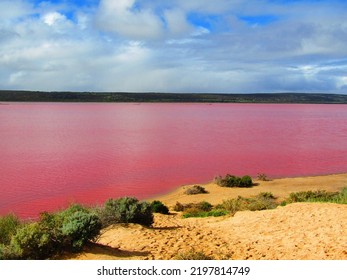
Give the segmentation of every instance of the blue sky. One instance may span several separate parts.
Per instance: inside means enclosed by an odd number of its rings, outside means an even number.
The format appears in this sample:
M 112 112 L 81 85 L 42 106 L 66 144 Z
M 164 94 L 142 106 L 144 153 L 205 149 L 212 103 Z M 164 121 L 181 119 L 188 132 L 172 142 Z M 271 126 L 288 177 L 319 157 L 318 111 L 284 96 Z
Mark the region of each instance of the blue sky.
M 347 1 L 304 0 L 300 1 L 261 0 L 76 0 L 0 0 L 0 89 L 96 91 L 134 91 L 239 93 L 260 92 L 308 92 L 347 93 Z

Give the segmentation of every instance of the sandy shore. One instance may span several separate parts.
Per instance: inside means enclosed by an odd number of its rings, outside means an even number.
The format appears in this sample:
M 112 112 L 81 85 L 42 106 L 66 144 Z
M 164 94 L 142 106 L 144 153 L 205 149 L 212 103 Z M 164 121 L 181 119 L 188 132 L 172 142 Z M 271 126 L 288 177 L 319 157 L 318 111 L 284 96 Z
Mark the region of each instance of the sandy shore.
M 237 212 L 233 217 L 229 216 L 214 218 L 196 218 L 182 219 L 179 213 L 168 215 L 155 214 L 155 222 L 152 229 L 133 224 L 125 225 L 115 225 L 105 229 L 99 239 L 98 244 L 88 247 L 84 252 L 66 258 L 83 260 L 98 259 L 104 260 L 111 259 L 163 260 L 176 259 L 178 254 L 186 253 L 192 250 L 199 251 L 215 259 L 266 259 L 270 260 L 281 259 L 308 260 L 313 259 L 324 260 L 328 259 L 347 260 L 347 205 L 342 205 L 327 203 L 297 203 L 271 210 L 250 212 L 252 211 Z M 292 192 L 308 190 L 317 190 L 338 191 L 347 186 L 347 174 L 337 174 L 324 176 L 289 178 L 277 179 L 270 181 L 255 181 L 258 185 L 248 189 L 232 188 L 222 188 L 212 183 L 202 184 L 209 193 L 196 195 L 185 195 L 185 190 L 190 186 L 183 186 L 171 193 L 156 198 L 171 207 L 178 202 L 183 203 L 207 201 L 215 205 L 226 199 L 241 196 L 250 197 L 262 192 L 271 192 L 281 201 Z

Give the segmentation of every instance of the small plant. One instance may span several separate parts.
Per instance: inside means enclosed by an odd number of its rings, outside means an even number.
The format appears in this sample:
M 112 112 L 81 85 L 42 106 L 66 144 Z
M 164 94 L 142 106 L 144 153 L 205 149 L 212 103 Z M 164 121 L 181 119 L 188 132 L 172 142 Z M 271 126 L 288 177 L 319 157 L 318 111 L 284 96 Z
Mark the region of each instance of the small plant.
M 276 199 L 276 197 L 270 192 L 263 192 L 259 193 L 256 197 L 258 198 L 271 199 Z
M 101 227 L 101 223 L 98 216 L 90 211 L 90 210 L 79 205 L 73 205 L 61 212 L 55 213 L 49 213 L 45 212 L 40 215 L 39 221 L 27 224 L 18 229 L 11 241 L 11 245 L 18 254 L 18 259 L 46 259 L 51 257 L 64 251 L 80 251 L 88 241 L 94 241 L 99 235 Z
M 200 202 L 196 204 L 195 204 L 192 206 L 202 211 L 210 211 L 213 207 L 213 205 L 206 201 L 201 201 L 203 202 Z
M 15 234 L 20 225 L 20 223 L 19 218 L 12 214 L 8 214 L 8 215 L 1 217 L 0 218 L 0 244 L 9 244 L 13 235 Z
M 82 207 L 77 205 L 78 206 L 73 206 L 64 211 L 58 214 L 62 216 L 62 225 L 60 229 L 63 237 L 64 243 L 64 247 L 72 250 L 73 251 L 80 251 L 83 247 L 88 241 L 94 241 L 99 236 L 101 228 L 101 222 L 98 216 L 95 214 Z
M 192 250 L 187 252 L 181 253 L 179 253 L 176 257 L 177 260 L 214 260 L 213 258 L 200 251 L 199 251 Z
M 198 218 L 213 217 L 218 217 L 228 215 L 229 213 L 228 211 L 221 209 L 216 209 L 208 211 L 202 211 L 198 209 L 194 208 L 189 208 L 191 209 L 187 209 L 187 211 L 181 216 L 184 218 L 190 218 L 194 217 Z
M 262 181 L 270 181 L 270 180 L 266 174 L 264 173 L 258 173 L 257 176 L 257 180 Z
M 45 259 L 51 256 L 54 250 L 54 240 L 52 240 L 50 232 L 44 230 L 40 227 L 39 223 L 31 223 L 27 224 L 18 230 L 12 241 L 12 246 L 17 248 L 21 259 Z
M 199 185 L 195 185 L 189 188 L 185 191 L 185 194 L 189 195 L 202 194 L 208 193 L 205 188 Z
M 229 212 L 224 209 L 219 208 L 213 209 L 213 205 L 208 202 L 204 201 L 203 202 L 188 204 L 185 208 L 184 206 L 183 218 L 198 217 L 202 218 L 205 217 L 212 217 L 210 216 L 216 217 L 223 216 L 229 214 L 227 213 Z
M 231 214 L 235 214 L 236 212 L 241 211 L 247 210 L 254 211 L 270 209 L 275 209 L 278 205 L 275 201 L 275 199 L 271 197 L 272 193 L 262 193 L 260 194 L 254 198 L 245 198 L 240 196 L 237 198 L 227 200 L 223 201 L 222 205 L 219 207 L 221 207 L 226 210 L 230 211 Z
M 247 175 L 246 175 L 242 177 L 238 177 L 233 175 L 227 174 L 224 178 L 220 176 L 216 177 L 214 181 L 215 181 L 215 183 L 222 187 L 242 187 L 240 188 L 248 187 L 246 188 L 251 187 L 253 186 L 253 182 L 251 177 Z
M 104 207 L 100 213 L 103 226 L 106 226 L 115 223 L 136 223 L 147 226 L 151 226 L 154 221 L 151 205 L 146 202 L 140 202 L 135 198 L 127 197 L 116 199 L 110 199 L 105 203 Z
M 291 193 L 289 196 L 289 202 L 299 202 L 320 201 L 324 202 L 325 201 L 329 201 L 337 197 L 340 194 L 337 192 L 328 192 L 324 190 L 318 190 L 316 191 L 306 191 Z
M 340 192 L 328 192 L 324 190 L 309 191 L 305 191 L 292 193 L 288 196 L 290 197 L 285 200 L 285 203 L 304 202 L 327 202 L 343 204 L 347 204 L 347 188 L 343 188 Z
M 160 201 L 153 201 L 151 204 L 151 208 L 153 212 L 154 213 L 169 214 L 169 210 L 167 206 L 166 206 Z
M 220 207 L 228 211 L 232 214 L 234 214 L 239 211 L 247 210 L 247 208 L 248 200 L 240 196 L 237 198 L 225 200 L 222 203 Z
M 251 187 L 253 186 L 253 182 L 251 177 L 247 175 L 245 176 L 244 176 L 240 179 L 239 186 L 240 187 L 244 187 L 246 188 Z
M 5 244 L 0 244 L 0 260 L 16 260 L 20 259 L 20 253 L 18 249 L 18 247 L 16 247 L 12 244 L 4 245 Z
M 177 201 L 173 209 L 174 211 L 179 212 L 183 211 L 185 208 L 185 207 L 182 203 L 178 202 Z

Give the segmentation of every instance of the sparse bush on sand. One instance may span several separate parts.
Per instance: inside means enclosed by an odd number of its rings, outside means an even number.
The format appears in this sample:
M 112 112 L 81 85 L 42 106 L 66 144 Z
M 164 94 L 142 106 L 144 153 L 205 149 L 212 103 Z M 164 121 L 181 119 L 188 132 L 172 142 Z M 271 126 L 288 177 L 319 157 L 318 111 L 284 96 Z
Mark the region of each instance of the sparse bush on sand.
M 222 187 L 233 187 L 248 188 L 253 186 L 253 182 L 251 177 L 247 175 L 246 175 L 242 177 L 238 177 L 233 175 L 227 174 L 224 178 L 220 176 L 216 177 L 214 180 L 215 183 Z
M 217 217 L 227 215 L 229 212 L 224 209 L 219 209 L 213 208 L 213 205 L 208 202 L 204 201 L 202 202 L 189 204 L 183 207 L 183 212 L 182 217 L 185 218 L 197 217 L 201 218 L 208 217 Z
M 257 180 L 262 181 L 270 181 L 270 180 L 266 174 L 264 173 L 258 173 L 257 176 Z
M 151 226 L 154 221 L 151 205 L 146 202 L 140 202 L 138 199 L 130 197 L 125 197 L 117 199 L 110 199 L 105 202 L 104 208 L 99 211 L 99 216 L 101 220 L 104 227 L 111 224 L 118 223 L 135 223 L 140 224 L 146 226 Z
M 88 241 L 94 241 L 100 233 L 101 223 L 98 217 L 88 209 L 78 205 L 73 205 L 62 212 L 54 213 L 49 213 L 45 212 L 41 214 L 38 221 L 24 224 L 17 228 L 16 232 L 11 235 L 10 241 L 6 244 L 2 244 L 1 248 L 0 259 L 45 259 L 50 258 L 64 251 L 71 251 L 73 252 L 80 251 Z
M 245 198 L 241 196 L 240 196 L 236 198 L 225 200 L 223 202 L 219 207 L 228 211 L 232 214 L 234 214 L 239 211 L 243 211 L 247 210 L 254 211 L 270 209 L 275 209 L 278 205 L 275 200 L 271 193 L 266 193 L 268 194 L 261 193 L 261 194 L 253 198 Z
M 169 210 L 167 206 L 165 205 L 160 201 L 159 201 L 156 200 L 151 203 L 151 206 L 153 213 L 168 214 L 169 214 Z
M 190 195 L 200 194 L 204 194 L 208 193 L 205 188 L 199 185 L 195 185 L 189 188 L 185 191 L 185 194 Z
M 325 190 L 306 191 L 290 193 L 289 197 L 281 204 L 285 204 L 299 202 L 327 202 L 343 204 L 347 204 L 347 188 L 343 188 L 340 192 L 329 192 Z

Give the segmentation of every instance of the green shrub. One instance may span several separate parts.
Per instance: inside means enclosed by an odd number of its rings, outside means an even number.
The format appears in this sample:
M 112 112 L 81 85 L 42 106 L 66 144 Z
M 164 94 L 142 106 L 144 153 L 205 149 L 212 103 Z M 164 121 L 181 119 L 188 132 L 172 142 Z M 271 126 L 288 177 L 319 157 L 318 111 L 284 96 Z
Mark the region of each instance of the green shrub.
M 205 188 L 199 185 L 195 185 L 189 188 L 185 191 L 185 194 L 189 195 L 202 194 L 208 193 Z
M 240 181 L 239 183 L 239 187 L 251 187 L 253 186 L 253 182 L 251 177 L 247 175 L 245 176 L 243 176 Z
M 343 204 L 347 204 L 347 188 L 343 188 L 341 191 L 336 197 L 332 198 L 332 201 L 331 202 Z
M 182 214 L 183 218 L 188 218 L 195 217 L 199 218 L 212 217 L 218 217 L 227 215 L 229 212 L 225 210 L 221 209 L 216 209 L 208 211 L 202 211 L 198 209 L 194 208 L 190 208 L 185 212 Z
M 319 190 L 315 191 L 306 191 L 291 193 L 289 197 L 289 202 L 303 202 L 316 201 L 320 201 L 324 202 L 325 201 L 329 201 L 337 197 L 340 194 L 337 192 L 328 192 L 324 190 Z
M 210 211 L 213 207 L 213 205 L 206 201 L 203 201 L 195 204 L 193 204 L 193 208 L 194 207 L 202 211 Z
M 146 202 L 140 202 L 135 198 L 127 197 L 116 199 L 110 199 L 106 202 L 101 214 L 101 219 L 104 225 L 109 225 L 115 223 L 136 223 L 141 224 L 147 226 L 151 226 L 154 221 L 151 205 Z
M 269 194 L 265 194 L 265 196 L 263 192 L 263 194 L 260 194 L 254 198 L 246 198 L 239 196 L 238 198 L 230 199 L 223 201 L 223 202 L 221 206 L 222 208 L 228 211 L 232 214 L 234 214 L 239 211 L 249 210 L 252 211 L 271 209 L 275 209 L 278 205 L 273 198 L 268 198 Z
M 253 182 L 251 177 L 247 175 L 246 175 L 241 178 L 233 175 L 227 174 L 224 178 L 220 176 L 216 177 L 215 179 L 215 183 L 222 187 L 251 187 L 253 186 Z
M 101 223 L 98 217 L 88 209 L 78 205 L 73 205 L 62 212 L 54 213 L 49 213 L 45 212 L 40 215 L 39 221 L 27 224 L 18 229 L 12 240 L 11 245 L 15 252 L 19 252 L 18 258 L 25 259 L 46 259 L 65 251 L 79 251 L 89 241 L 94 241 L 99 234 L 101 227 Z
M 151 208 L 153 212 L 154 213 L 169 214 L 169 210 L 167 206 L 166 206 L 160 201 L 153 201 L 151 204 Z
M 0 260 L 13 260 L 20 259 L 20 253 L 16 248 L 16 247 L 11 244 L 6 245 L 4 244 L 0 244 Z
M 204 201 L 197 203 L 191 203 L 184 206 L 183 213 L 183 218 L 196 217 L 208 217 L 212 216 L 216 217 L 221 216 L 228 214 L 228 213 L 229 212 L 224 209 L 213 209 L 213 205 L 208 202 Z
M 25 259 L 45 259 L 51 256 L 53 252 L 54 245 L 54 241 L 53 241 L 49 232 L 47 232 L 40 227 L 39 223 L 31 223 L 27 224 L 18 230 L 12 241 L 13 241 L 12 245 L 19 250 L 20 258 Z
M 260 198 L 272 199 L 276 199 L 276 198 L 271 192 L 262 192 L 260 193 L 255 197 Z
M 94 241 L 99 236 L 101 228 L 101 222 L 98 216 L 81 207 L 77 206 L 73 206 L 59 214 L 62 218 L 63 222 L 62 221 L 61 233 L 63 237 L 63 246 L 73 251 L 78 251 L 82 249 L 85 244 L 89 241 Z
M 6 245 L 10 243 L 12 237 L 16 232 L 19 226 L 20 226 L 20 223 L 19 218 L 12 214 L 8 214 L 8 215 L 1 217 L 0 218 L 0 244 L 2 244 Z
M 177 202 L 176 203 L 173 209 L 174 211 L 179 212 L 184 211 L 185 207 L 185 205 L 181 204 L 183 203 Z
M 248 201 L 249 200 L 240 196 L 237 198 L 225 200 L 224 200 L 221 205 L 222 208 L 228 211 L 232 214 L 234 214 L 239 211 L 247 210 Z
M 288 196 L 290 197 L 285 200 L 285 203 L 304 202 L 327 202 L 343 204 L 347 204 L 347 188 L 343 188 L 340 192 L 330 192 L 323 190 L 309 191 L 305 191 L 292 193 Z
M 248 206 L 248 210 L 252 211 L 256 211 L 272 209 L 276 208 L 278 205 L 273 199 L 265 198 L 260 198 L 256 199 L 252 199 L 249 204 Z

